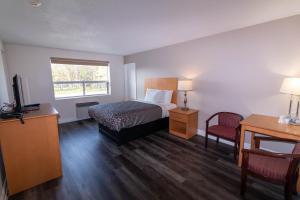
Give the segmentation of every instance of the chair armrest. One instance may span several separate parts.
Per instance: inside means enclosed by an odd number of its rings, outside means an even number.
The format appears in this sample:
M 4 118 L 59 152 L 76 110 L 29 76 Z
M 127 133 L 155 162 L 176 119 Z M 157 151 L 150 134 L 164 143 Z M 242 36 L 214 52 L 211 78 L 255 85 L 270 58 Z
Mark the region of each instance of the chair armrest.
M 206 124 L 208 124 L 210 120 L 212 120 L 215 116 L 219 115 L 219 112 L 214 114 L 206 120 Z
M 240 132 L 241 130 L 241 125 L 240 125 L 234 129 L 236 129 L 236 132 Z
M 209 123 L 209 121 L 215 117 L 215 116 L 219 115 L 219 112 L 214 114 L 206 120 L 206 133 L 208 131 Z
M 286 177 L 286 182 L 290 182 L 293 181 L 294 178 L 292 177 L 298 176 L 298 173 L 300 158 L 298 157 L 293 159 L 292 160 L 288 169 L 288 171 Z
M 239 145 L 240 136 L 241 132 L 241 125 L 239 125 L 239 126 L 235 128 L 236 141 L 238 142 Z
M 300 154 L 290 154 L 280 153 L 276 153 L 265 151 L 258 149 L 243 149 L 242 151 L 244 156 L 244 154 L 254 154 L 264 156 L 277 158 L 288 159 L 300 159 Z

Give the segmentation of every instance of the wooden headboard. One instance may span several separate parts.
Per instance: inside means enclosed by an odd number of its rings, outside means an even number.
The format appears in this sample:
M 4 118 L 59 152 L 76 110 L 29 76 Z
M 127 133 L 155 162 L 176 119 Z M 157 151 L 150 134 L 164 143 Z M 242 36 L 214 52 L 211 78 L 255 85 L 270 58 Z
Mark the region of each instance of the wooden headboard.
M 177 104 L 177 94 L 178 78 L 171 77 L 169 78 L 149 78 L 145 79 L 144 83 L 144 87 L 145 93 L 147 88 L 151 89 L 168 90 L 173 90 L 173 93 L 171 103 Z

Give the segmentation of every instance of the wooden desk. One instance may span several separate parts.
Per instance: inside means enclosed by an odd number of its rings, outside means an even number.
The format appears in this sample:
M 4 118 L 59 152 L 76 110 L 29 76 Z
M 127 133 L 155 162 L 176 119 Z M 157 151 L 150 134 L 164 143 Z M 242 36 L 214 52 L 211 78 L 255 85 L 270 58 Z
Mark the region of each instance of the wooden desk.
M 0 119 L 0 139 L 3 157 L 4 165 L 6 173 L 9 195 L 12 195 L 18 192 L 23 191 L 37 185 L 58 177 L 62 176 L 60 152 L 57 120 L 58 112 L 49 104 L 42 104 L 39 110 L 30 112 L 24 115 L 24 120 L 25 124 L 21 124 L 19 119 L 10 119 L 6 120 Z
M 241 122 L 241 134 L 239 152 L 239 165 L 241 168 L 242 160 L 242 149 L 244 148 L 245 132 L 247 131 L 251 132 L 251 149 L 255 148 L 254 147 L 254 137 L 255 133 L 263 134 L 264 135 L 276 137 L 280 138 L 296 140 L 300 141 L 300 126 L 289 125 L 287 124 L 282 124 L 278 123 L 278 118 L 269 116 L 253 114 L 247 118 L 242 121 Z M 297 187 L 297 191 L 300 191 L 300 178 L 298 178 Z

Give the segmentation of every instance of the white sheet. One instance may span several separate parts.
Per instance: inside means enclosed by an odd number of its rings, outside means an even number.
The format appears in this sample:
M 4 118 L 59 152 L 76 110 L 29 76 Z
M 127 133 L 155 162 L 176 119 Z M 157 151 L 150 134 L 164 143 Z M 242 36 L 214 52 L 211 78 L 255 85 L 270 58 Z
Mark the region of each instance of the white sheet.
M 172 103 L 165 104 L 163 103 L 159 103 L 148 101 L 146 101 L 138 99 L 139 100 L 135 100 L 137 101 L 146 103 L 153 104 L 160 106 L 162 110 L 162 118 L 169 117 L 169 110 L 173 109 L 177 107 L 177 105 Z

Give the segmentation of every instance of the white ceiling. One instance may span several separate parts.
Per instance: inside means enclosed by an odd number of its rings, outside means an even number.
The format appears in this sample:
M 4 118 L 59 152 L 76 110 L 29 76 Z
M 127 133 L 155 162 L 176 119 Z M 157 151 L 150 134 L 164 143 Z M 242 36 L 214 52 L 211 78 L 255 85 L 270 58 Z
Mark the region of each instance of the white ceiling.
M 169 45 L 206 36 L 215 34 L 294 15 L 300 14 L 300 0 L 43 0 L 43 5 L 37 9 L 30 6 L 30 0 L 0 0 L 0 38 L 6 42 L 10 43 L 25 44 L 58 48 L 125 55 Z

